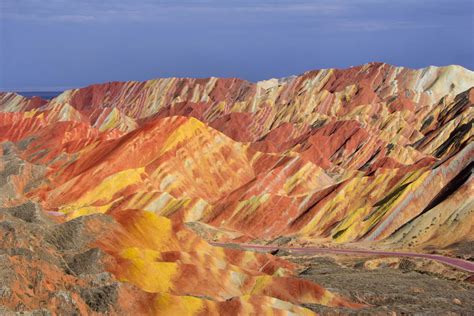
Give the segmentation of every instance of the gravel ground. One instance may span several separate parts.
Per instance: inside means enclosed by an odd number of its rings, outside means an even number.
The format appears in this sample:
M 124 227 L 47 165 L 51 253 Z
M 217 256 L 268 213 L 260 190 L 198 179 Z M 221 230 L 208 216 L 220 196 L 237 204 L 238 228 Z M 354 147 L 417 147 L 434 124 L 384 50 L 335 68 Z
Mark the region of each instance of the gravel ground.
M 365 263 L 374 258 L 351 258 L 346 256 L 341 260 L 325 256 L 300 257 L 294 256 L 287 256 L 285 258 L 304 266 L 300 277 L 311 280 L 334 292 L 339 293 L 347 297 L 374 306 L 357 312 L 349 310 L 329 308 L 317 305 L 307 305 L 306 307 L 323 314 L 390 314 L 394 312 L 398 314 L 437 315 L 474 315 L 474 285 L 466 280 L 469 275 L 457 272 L 456 276 L 458 280 L 453 279 L 453 274 L 444 276 L 437 273 L 420 268 L 420 261 L 409 259 L 402 259 L 394 266 L 390 267 L 382 263 L 379 268 L 367 269 Z

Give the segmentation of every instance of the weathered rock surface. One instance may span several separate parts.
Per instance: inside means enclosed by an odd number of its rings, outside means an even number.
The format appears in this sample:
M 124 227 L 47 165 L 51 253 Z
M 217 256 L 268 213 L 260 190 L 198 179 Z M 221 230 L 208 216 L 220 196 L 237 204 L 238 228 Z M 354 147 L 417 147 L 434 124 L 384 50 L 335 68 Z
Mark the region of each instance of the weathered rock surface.
M 292 278 L 292 265 L 272 257 L 223 251 L 210 246 L 185 227 L 191 227 L 207 239 L 238 242 L 289 239 L 293 244 L 328 243 L 362 243 L 379 247 L 431 249 L 460 249 L 474 241 L 473 168 L 474 73 L 459 66 L 433 67 L 415 70 L 376 63 L 346 69 L 329 69 L 308 72 L 300 76 L 252 83 L 243 80 L 211 78 L 205 79 L 173 78 L 136 82 L 114 82 L 66 91 L 52 100 L 30 99 L 10 93 L 0 93 L 0 204 L 5 221 L 2 227 L 18 240 L 2 246 L 4 252 L 5 278 L 16 274 L 33 284 L 33 276 L 15 268 L 22 265 L 45 274 L 51 268 L 54 286 L 33 300 L 31 291 L 5 280 L 4 296 L 23 295 L 8 306 L 8 310 L 42 310 L 41 300 L 51 303 L 62 312 L 124 313 L 136 305 L 120 305 L 123 294 L 152 308 L 142 310 L 148 313 L 194 305 L 196 311 L 215 311 L 227 308 L 247 312 L 258 307 L 301 312 L 298 304 L 355 305 L 316 286 Z M 104 282 L 96 283 L 90 275 L 102 275 L 105 270 L 111 273 Z

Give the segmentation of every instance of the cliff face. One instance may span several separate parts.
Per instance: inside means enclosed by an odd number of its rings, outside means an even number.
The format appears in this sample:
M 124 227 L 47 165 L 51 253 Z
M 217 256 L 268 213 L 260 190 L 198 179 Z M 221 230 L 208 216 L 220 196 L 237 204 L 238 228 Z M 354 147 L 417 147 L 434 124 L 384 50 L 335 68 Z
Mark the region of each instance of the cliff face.
M 184 223 L 197 227 L 209 238 L 225 241 L 271 240 L 283 236 L 290 236 L 297 242 L 361 242 L 396 247 L 441 247 L 474 240 L 474 219 L 472 171 L 474 153 L 473 136 L 474 73 L 459 66 L 433 67 L 417 70 L 373 63 L 344 70 L 331 69 L 308 72 L 300 76 L 252 83 L 237 79 L 161 79 L 142 82 L 115 82 L 67 91 L 52 100 L 29 99 L 10 93 L 0 95 L 0 203 L 5 207 L 15 207 L 32 200 L 59 220 L 80 220 L 80 216 L 106 212 L 114 224 L 97 224 L 112 233 L 95 239 L 94 245 L 112 258 L 106 267 L 117 279 L 128 281 L 146 292 L 167 294 L 159 300 L 158 309 L 180 300 L 195 300 L 184 295 L 211 297 L 211 301 L 196 301 L 198 308 L 223 309 L 213 302 L 239 296 L 239 307 L 264 305 L 275 309 L 277 299 L 299 304 L 321 302 L 321 298 L 303 293 L 291 296 L 294 285 L 300 289 L 316 285 L 295 285 L 289 274 L 274 275 L 283 262 L 274 263 L 276 268 L 264 275 L 257 273 L 266 259 L 250 257 L 243 263 L 219 252 L 186 229 Z M 191 273 L 209 287 L 201 288 L 185 282 Z M 271 289 L 271 284 L 288 289 L 287 295 Z M 157 285 L 153 285 L 154 274 L 167 276 Z M 352 304 L 340 298 L 327 304 Z M 167 230 L 164 238 L 158 232 Z

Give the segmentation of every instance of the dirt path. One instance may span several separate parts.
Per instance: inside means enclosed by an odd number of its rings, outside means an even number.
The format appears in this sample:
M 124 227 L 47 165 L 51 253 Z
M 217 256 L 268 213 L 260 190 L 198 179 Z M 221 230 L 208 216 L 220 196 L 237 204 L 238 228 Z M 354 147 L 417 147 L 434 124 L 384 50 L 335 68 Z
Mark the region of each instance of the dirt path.
M 240 248 L 248 250 L 269 250 L 267 251 L 281 250 L 290 251 L 297 254 L 308 255 L 320 253 L 341 254 L 348 254 L 388 256 L 422 258 L 434 260 L 454 267 L 474 274 L 474 262 L 467 261 L 461 259 L 448 257 L 440 255 L 406 252 L 401 252 L 379 251 L 373 250 L 351 249 L 317 248 L 319 247 L 282 247 L 267 245 L 245 244 L 237 244 Z M 224 243 L 212 242 L 211 245 L 224 247 L 229 244 Z

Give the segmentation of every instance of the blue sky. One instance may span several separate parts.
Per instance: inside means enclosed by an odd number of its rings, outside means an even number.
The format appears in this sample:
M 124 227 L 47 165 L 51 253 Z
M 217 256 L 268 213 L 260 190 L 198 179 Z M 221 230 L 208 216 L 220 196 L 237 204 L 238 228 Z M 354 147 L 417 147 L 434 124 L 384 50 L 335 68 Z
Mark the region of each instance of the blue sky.
M 301 73 L 311 69 L 334 67 L 341 68 L 373 61 L 381 61 L 397 65 L 419 68 L 431 65 L 459 64 L 474 70 L 474 0 L 252 0 L 4 0 L 0 0 L 0 90 L 47 90 L 81 86 L 105 81 L 142 80 L 168 76 L 205 77 L 212 76 L 245 78 L 252 81 Z

